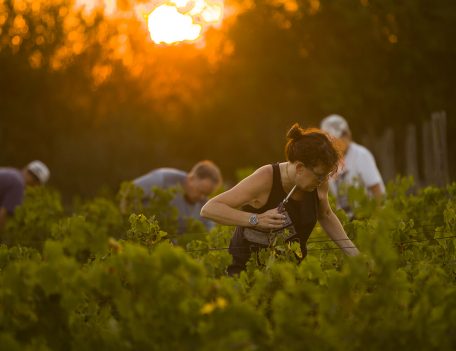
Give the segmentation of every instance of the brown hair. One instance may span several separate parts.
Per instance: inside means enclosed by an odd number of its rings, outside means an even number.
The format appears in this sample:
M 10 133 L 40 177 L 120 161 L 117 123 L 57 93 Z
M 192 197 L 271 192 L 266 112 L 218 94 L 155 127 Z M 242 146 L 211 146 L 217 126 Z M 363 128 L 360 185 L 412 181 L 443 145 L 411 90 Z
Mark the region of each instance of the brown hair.
M 219 168 L 212 161 L 208 160 L 200 161 L 193 166 L 190 173 L 200 179 L 211 179 L 215 184 L 220 185 L 222 182 L 222 176 Z
M 288 161 L 292 162 L 299 161 L 309 168 L 313 168 L 321 165 L 322 166 L 331 173 L 336 172 L 341 158 L 341 154 L 339 149 L 328 135 L 319 129 L 315 128 L 304 129 L 300 127 L 298 123 L 295 123 L 287 133 L 287 138 L 288 140 L 285 147 L 285 153 Z

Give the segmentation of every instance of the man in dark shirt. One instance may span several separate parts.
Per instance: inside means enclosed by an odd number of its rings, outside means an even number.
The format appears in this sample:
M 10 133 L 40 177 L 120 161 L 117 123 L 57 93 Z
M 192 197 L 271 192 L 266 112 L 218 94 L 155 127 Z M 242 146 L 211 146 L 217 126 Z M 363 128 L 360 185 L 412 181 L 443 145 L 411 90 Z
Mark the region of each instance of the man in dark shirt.
M 48 167 L 41 161 L 36 160 L 31 162 L 21 170 L 10 167 L 0 167 L 0 231 L 4 226 L 8 216 L 12 215 L 16 207 L 22 203 L 26 186 L 35 186 L 45 184 L 49 178 L 50 174 Z

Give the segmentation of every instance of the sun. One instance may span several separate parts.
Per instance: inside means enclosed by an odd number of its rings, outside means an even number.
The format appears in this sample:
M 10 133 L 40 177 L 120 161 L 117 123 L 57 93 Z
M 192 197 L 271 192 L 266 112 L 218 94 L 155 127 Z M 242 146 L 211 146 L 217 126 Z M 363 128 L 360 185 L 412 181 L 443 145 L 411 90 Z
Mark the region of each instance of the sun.
M 217 26 L 221 24 L 224 14 L 224 0 L 147 0 L 133 6 L 133 10 L 136 16 L 142 20 L 147 19 L 147 25 L 152 41 L 158 44 L 170 44 L 187 41 L 195 41 L 201 38 L 205 31 L 212 26 Z M 120 2 L 113 0 L 75 0 L 75 7 L 83 10 L 83 14 L 91 14 L 101 9 L 105 15 L 111 18 L 124 18 L 128 11 L 123 7 L 119 5 Z
M 194 41 L 200 38 L 202 34 L 208 27 L 216 25 L 222 21 L 223 13 L 223 1 L 195 0 L 169 0 L 155 8 L 148 16 L 148 27 L 151 38 L 155 43 L 171 44 L 186 41 Z

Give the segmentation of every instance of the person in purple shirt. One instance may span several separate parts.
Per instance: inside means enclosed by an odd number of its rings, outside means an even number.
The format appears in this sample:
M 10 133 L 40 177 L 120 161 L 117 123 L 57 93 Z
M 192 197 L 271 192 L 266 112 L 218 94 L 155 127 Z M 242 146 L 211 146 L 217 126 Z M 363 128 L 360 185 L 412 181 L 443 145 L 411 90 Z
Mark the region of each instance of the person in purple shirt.
M 26 186 L 35 186 L 44 184 L 48 181 L 50 174 L 48 167 L 41 161 L 36 160 L 31 162 L 21 170 L 10 167 L 0 167 L 0 231 L 4 227 L 8 217 L 14 213 L 15 208 L 22 203 Z

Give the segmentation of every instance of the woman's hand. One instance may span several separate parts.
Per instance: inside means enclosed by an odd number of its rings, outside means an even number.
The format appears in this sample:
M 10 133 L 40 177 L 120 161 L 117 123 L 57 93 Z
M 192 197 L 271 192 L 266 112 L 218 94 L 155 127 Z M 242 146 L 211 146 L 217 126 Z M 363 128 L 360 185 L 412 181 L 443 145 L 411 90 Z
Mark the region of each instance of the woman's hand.
M 285 214 L 279 212 L 277 208 L 273 208 L 263 213 L 257 215 L 258 223 L 255 227 L 264 230 L 273 230 L 282 228 L 285 224 L 286 218 Z

